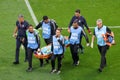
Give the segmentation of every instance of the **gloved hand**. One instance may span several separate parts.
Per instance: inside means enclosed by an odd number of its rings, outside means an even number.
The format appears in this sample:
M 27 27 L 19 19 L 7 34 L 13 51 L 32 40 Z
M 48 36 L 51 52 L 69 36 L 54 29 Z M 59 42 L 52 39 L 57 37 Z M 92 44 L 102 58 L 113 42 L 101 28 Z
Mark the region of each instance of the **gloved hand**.
M 40 48 L 38 48 L 37 51 L 40 51 Z
M 16 38 L 17 36 L 16 32 L 15 34 L 14 32 L 13 37 Z
M 90 43 L 87 43 L 86 45 L 87 47 L 90 46 Z
M 91 34 L 92 34 L 90 30 L 91 29 L 88 29 L 88 33 Z
M 42 53 L 40 48 L 38 48 L 37 51 L 38 55 L 43 55 L 43 53 Z

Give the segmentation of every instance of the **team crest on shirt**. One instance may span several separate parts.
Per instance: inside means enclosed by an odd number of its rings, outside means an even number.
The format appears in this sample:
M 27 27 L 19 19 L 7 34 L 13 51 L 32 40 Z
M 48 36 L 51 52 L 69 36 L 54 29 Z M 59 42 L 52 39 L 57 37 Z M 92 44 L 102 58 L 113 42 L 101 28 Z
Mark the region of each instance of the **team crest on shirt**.
M 81 23 L 81 20 L 79 20 L 79 23 Z
M 21 27 L 26 27 L 23 25 L 21 25 Z

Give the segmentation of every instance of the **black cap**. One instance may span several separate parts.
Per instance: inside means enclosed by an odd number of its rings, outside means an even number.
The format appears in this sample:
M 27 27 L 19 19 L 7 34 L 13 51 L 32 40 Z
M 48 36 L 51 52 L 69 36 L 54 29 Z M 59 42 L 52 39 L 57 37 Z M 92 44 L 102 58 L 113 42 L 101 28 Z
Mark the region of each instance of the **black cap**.
M 47 20 L 48 18 L 48 16 L 43 16 L 43 20 Z
M 74 12 L 79 13 L 80 13 L 80 9 L 78 9 Z

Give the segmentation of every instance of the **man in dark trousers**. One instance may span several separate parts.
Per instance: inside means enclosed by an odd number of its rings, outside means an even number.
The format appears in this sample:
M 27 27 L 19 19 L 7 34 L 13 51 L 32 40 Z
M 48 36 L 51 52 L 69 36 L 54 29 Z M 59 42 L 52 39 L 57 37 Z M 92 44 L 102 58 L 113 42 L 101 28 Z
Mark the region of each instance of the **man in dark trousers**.
M 52 36 L 55 35 L 55 32 L 58 26 L 57 25 L 55 21 L 51 19 L 48 18 L 48 16 L 43 16 L 43 20 L 41 21 L 40 22 L 35 28 L 35 29 L 39 29 L 41 26 L 42 30 L 42 37 L 43 37 L 46 44 L 48 45 L 52 43 Z M 46 59 L 46 62 L 49 63 L 48 59 Z M 41 66 L 42 66 L 42 65 L 41 64 Z
M 80 37 L 83 35 L 84 35 L 88 46 L 89 44 L 89 42 L 87 37 L 83 29 L 80 27 L 78 22 L 77 21 L 76 19 L 73 23 L 73 24 L 70 28 L 70 34 L 69 38 L 70 44 L 70 49 L 73 61 L 73 65 L 77 66 L 78 64 L 79 66 L 79 61 L 78 50 L 81 39 Z
M 83 31 L 84 30 L 84 26 L 85 26 L 89 33 L 90 35 L 91 33 L 91 32 L 84 17 L 82 15 L 81 17 L 80 10 L 78 8 L 75 12 L 75 14 L 72 18 L 69 24 L 68 28 L 68 32 L 70 32 L 70 28 L 75 20 L 78 20 L 78 25 L 82 27 Z M 84 49 L 81 43 L 82 39 L 82 35 L 80 38 L 81 38 L 80 41 L 81 39 L 79 46 L 81 50 L 81 53 L 84 53 Z M 87 35 L 86 36 L 87 38 Z
M 103 35 L 107 33 L 112 34 L 113 36 L 112 36 L 114 40 L 114 35 L 113 32 L 111 32 L 111 30 L 109 28 L 102 24 L 102 20 L 100 19 L 99 18 L 96 22 L 97 26 L 95 27 L 93 35 L 91 44 L 91 48 L 93 48 L 93 43 L 96 36 L 97 40 L 97 43 L 98 47 L 101 57 L 101 61 L 100 66 L 98 70 L 100 72 L 102 72 L 103 69 L 106 65 L 106 54 L 108 49 L 108 45 L 106 43 L 104 39 L 104 36 Z
M 34 29 L 32 25 L 29 25 L 29 28 L 27 32 L 26 30 L 28 44 L 27 46 L 28 58 L 28 66 L 29 66 L 27 70 L 25 71 L 30 72 L 32 71 L 32 58 L 33 52 L 38 50 L 40 47 L 40 38 L 37 30 Z M 43 60 L 42 59 L 38 59 L 40 60 L 40 66 L 43 62 Z
M 12 63 L 15 64 L 19 64 L 19 52 L 21 44 L 23 44 L 23 45 L 25 49 L 25 61 L 24 59 L 25 63 L 28 59 L 27 50 L 27 44 L 26 31 L 28 28 L 29 24 L 25 19 L 24 21 L 24 16 L 20 14 L 18 17 L 18 20 L 16 22 L 16 27 L 14 31 L 13 35 L 16 39 L 16 49 L 15 58 L 15 62 Z
M 51 50 L 53 53 L 51 58 L 51 62 L 52 68 L 51 73 L 57 72 L 55 73 L 60 74 L 61 71 L 60 71 L 62 64 L 62 58 L 64 54 L 64 38 L 61 34 L 61 29 L 57 29 L 56 31 L 56 35 L 53 36 L 52 46 Z M 55 68 L 55 61 L 57 57 L 58 62 L 57 67 L 57 71 Z

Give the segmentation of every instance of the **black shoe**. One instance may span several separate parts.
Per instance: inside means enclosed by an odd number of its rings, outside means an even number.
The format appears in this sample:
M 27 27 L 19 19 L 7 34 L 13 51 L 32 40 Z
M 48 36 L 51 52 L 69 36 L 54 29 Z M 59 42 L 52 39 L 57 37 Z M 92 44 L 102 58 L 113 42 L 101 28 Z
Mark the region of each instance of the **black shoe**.
M 19 61 L 15 61 L 15 62 L 12 63 L 14 64 L 19 64 Z
M 49 72 L 52 74 L 56 72 L 56 69 L 53 69 Z
M 99 68 L 98 71 L 101 72 L 102 72 L 102 68 Z
M 78 66 L 80 62 L 78 60 L 75 65 L 76 66 Z
M 57 69 L 56 74 L 60 74 L 61 72 L 62 71 L 58 70 Z
M 27 72 L 31 72 L 32 70 L 32 68 L 30 67 L 25 71 Z

